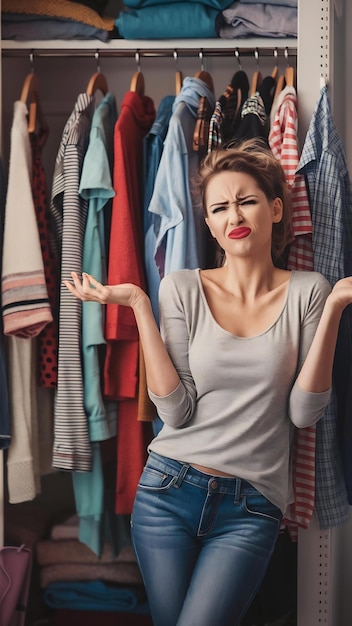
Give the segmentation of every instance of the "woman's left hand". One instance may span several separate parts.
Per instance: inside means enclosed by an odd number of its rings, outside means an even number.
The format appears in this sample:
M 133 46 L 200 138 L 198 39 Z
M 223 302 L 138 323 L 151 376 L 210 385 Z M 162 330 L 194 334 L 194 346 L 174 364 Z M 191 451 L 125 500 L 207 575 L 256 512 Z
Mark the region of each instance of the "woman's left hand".
M 342 312 L 347 305 L 352 304 L 352 276 L 340 279 L 336 282 L 327 300 Z

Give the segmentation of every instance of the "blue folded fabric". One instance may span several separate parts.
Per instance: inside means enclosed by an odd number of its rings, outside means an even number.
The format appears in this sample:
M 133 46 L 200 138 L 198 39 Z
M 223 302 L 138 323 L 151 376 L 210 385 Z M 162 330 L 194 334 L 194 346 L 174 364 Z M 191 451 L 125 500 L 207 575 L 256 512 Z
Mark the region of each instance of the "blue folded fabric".
M 43 600 L 46 605 L 53 608 L 92 611 L 104 611 L 111 612 L 118 611 L 122 612 L 149 613 L 149 607 L 143 590 L 138 589 L 114 586 L 98 580 L 92 581 L 60 581 L 49 584 L 43 591 Z
M 70 40 L 88 40 L 97 39 L 106 43 L 111 38 L 112 32 L 89 25 L 76 20 L 46 16 L 18 14 L 8 14 L 6 13 L 2 15 L 2 38 L 8 40 L 26 41 L 31 40 L 53 40 L 57 39 Z
M 184 0 L 124 0 L 123 4 L 127 7 L 136 8 L 143 8 L 148 6 L 159 5 L 169 5 L 175 3 L 184 2 Z M 215 9 L 222 10 L 227 8 L 231 4 L 233 0 L 190 0 L 187 4 L 191 4 L 189 5 L 200 3 L 211 7 Z M 289 1 L 295 1 L 297 4 L 297 0 L 286 0 Z
M 150 6 L 139 9 L 127 9 L 121 12 L 115 22 L 121 37 L 128 39 L 162 39 L 185 38 L 210 38 L 217 37 L 217 19 L 221 14 L 218 10 L 197 2 L 183 2 L 177 1 L 169 4 Z

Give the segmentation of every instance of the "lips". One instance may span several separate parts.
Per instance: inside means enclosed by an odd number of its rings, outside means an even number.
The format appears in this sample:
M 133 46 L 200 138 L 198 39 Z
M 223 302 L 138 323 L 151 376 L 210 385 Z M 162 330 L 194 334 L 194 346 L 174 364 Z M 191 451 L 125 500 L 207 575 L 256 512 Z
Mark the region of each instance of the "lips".
M 233 230 L 229 233 L 228 237 L 232 239 L 238 239 L 247 237 L 251 232 L 251 229 L 247 227 L 240 227 Z

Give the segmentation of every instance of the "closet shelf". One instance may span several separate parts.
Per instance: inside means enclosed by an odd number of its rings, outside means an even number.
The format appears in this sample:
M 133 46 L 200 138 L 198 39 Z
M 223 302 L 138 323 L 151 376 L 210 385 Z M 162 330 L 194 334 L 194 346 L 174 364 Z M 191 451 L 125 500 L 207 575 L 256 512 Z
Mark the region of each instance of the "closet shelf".
M 25 41 L 3 40 L 1 44 L 2 57 L 19 56 L 27 56 L 29 51 L 38 56 L 87 56 L 94 55 L 98 50 L 101 57 L 125 57 L 134 56 L 137 50 L 140 56 L 168 56 L 176 50 L 179 57 L 192 57 L 201 51 L 206 56 L 228 56 L 238 50 L 242 56 L 251 56 L 257 50 L 261 56 L 272 56 L 276 49 L 284 51 L 290 56 L 297 56 L 297 38 L 269 38 L 223 39 L 215 38 L 210 39 L 136 40 L 115 39 L 108 42 L 103 42 L 96 40 L 73 41 L 69 40 L 41 40 Z

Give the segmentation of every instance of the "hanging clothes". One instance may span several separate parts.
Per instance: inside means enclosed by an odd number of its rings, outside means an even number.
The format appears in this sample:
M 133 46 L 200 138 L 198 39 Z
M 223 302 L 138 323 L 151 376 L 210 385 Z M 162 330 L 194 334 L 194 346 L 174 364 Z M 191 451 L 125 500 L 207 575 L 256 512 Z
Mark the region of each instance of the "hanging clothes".
M 295 87 L 286 86 L 280 93 L 274 106 L 275 111 L 271 111 L 273 121 L 269 133 L 269 145 L 275 157 L 281 162 L 291 194 L 291 203 L 293 235 L 293 240 L 290 245 L 287 269 L 313 271 L 312 230 L 312 225 L 310 209 L 304 177 L 296 172 L 299 160 L 297 129 L 298 118 L 297 109 L 297 97 Z M 293 460 L 293 478 L 295 497 L 294 502 L 286 513 L 286 519 L 290 528 L 292 536 L 295 534 L 293 523 L 307 529 L 313 513 L 315 494 L 315 463 L 316 425 L 307 428 L 295 430 Z
M 155 120 L 150 130 L 146 136 L 143 143 L 143 150 L 144 154 L 143 163 L 143 180 L 144 206 L 143 217 L 144 235 L 148 231 L 152 218 L 152 214 L 148 211 L 149 205 L 154 189 L 156 176 L 162 154 L 172 112 L 175 100 L 175 96 L 169 95 L 162 98 L 157 110 Z
M 6 359 L 3 332 L 3 319 L 1 315 L 0 322 L 0 451 L 8 448 L 11 442 L 11 424 L 9 407 L 8 378 L 6 364 Z M 5 208 L 6 196 L 6 184 L 3 163 L 0 158 L 0 275 L 2 276 L 3 237 L 4 227 Z M 0 291 L 0 305 L 2 300 Z
M 270 129 L 269 118 L 275 90 L 275 79 L 271 76 L 266 76 L 258 87 L 254 94 L 249 96 L 242 106 L 241 113 L 241 119 L 233 136 L 238 139 L 247 139 L 259 137 L 263 138 L 267 141 Z
M 124 95 L 114 133 L 114 161 L 113 184 L 116 195 L 113 200 L 108 268 L 108 283 L 113 284 L 128 282 L 135 283 L 145 289 L 146 285 L 143 257 L 142 212 L 143 206 L 141 184 L 143 173 L 143 139 L 150 129 L 155 117 L 154 102 L 147 96 L 142 97 L 136 92 L 129 91 Z M 150 434 L 146 424 L 138 420 L 138 398 L 139 336 L 133 312 L 129 307 L 107 304 L 105 336 L 108 343 L 104 369 L 104 392 L 107 397 L 118 401 L 117 474 L 116 513 L 131 513 L 136 488 L 146 457 L 146 449 Z
M 11 335 L 25 338 L 36 337 L 43 328 L 53 319 L 47 292 L 44 271 L 43 259 L 39 239 L 38 226 L 35 213 L 32 195 L 32 157 L 28 133 L 27 108 L 20 100 L 14 103 L 14 113 L 11 134 L 11 147 L 9 181 L 6 200 L 3 251 L 2 278 L 2 308 L 4 331 L 5 335 Z M 18 184 L 18 176 L 21 176 L 21 184 Z
M 352 239 L 352 202 L 351 185 L 343 146 L 336 129 L 332 116 L 327 85 L 321 91 L 305 140 L 297 172 L 305 176 L 311 209 L 313 229 L 313 247 L 314 269 L 322 273 L 329 281 L 332 286 L 341 278 L 352 273 L 351 261 Z M 333 385 L 332 399 L 323 416 L 316 426 L 316 490 L 315 509 L 321 529 L 344 523 L 349 518 L 349 506 L 341 463 L 341 459 L 337 437 L 337 406 L 336 389 Z M 349 368 L 352 358 L 352 351 L 345 367 Z M 339 359 L 338 350 L 334 359 Z
M 94 109 L 94 98 L 82 92 L 78 97 L 73 110 L 65 125 L 56 159 L 50 209 L 54 223 L 57 247 L 61 268 L 59 326 L 58 384 L 55 411 L 53 457 L 53 468 L 82 471 L 90 471 L 92 463 L 92 454 L 89 439 L 87 418 L 84 407 L 81 349 L 81 302 L 72 296 L 63 284 L 62 280 L 71 280 L 71 271 L 75 271 L 80 275 L 82 271 L 82 251 L 87 212 L 87 201 L 78 194 L 82 165 L 88 143 L 90 127 Z
M 47 136 L 47 131 L 40 131 L 36 133 L 31 133 L 30 138 L 32 151 L 33 167 L 32 185 L 33 191 L 33 200 L 36 212 L 47 289 L 51 310 L 53 314 L 53 318 L 38 335 L 38 363 L 39 369 L 38 373 L 39 383 L 42 387 L 57 388 L 57 323 L 58 303 L 57 292 L 58 270 L 57 263 L 50 244 L 50 229 L 48 205 L 46 178 L 42 162 L 42 152 Z
M 205 96 L 201 96 L 198 107 L 197 118 L 193 139 L 193 149 L 197 151 L 199 156 L 198 159 L 200 164 L 204 157 L 206 157 L 210 123 L 214 107 L 210 104 Z
M 38 422 L 38 441 L 40 472 L 40 476 L 50 474 L 52 470 L 53 418 L 54 414 L 55 391 L 57 387 L 58 345 L 57 321 L 58 317 L 58 295 L 57 291 L 58 269 L 57 262 L 50 244 L 50 233 L 49 210 L 47 194 L 47 182 L 42 160 L 42 153 L 47 138 L 48 128 L 39 128 L 36 132 L 30 133 L 30 139 L 33 165 L 32 170 L 32 190 L 44 267 L 45 278 L 49 301 L 53 316 L 53 320 L 47 324 L 38 336 L 36 350 L 36 363 Z
M 304 176 L 296 172 L 299 161 L 299 154 L 297 132 L 298 123 L 297 96 L 295 88 L 287 85 L 280 93 L 275 104 L 273 118 L 269 134 L 269 144 L 272 151 L 282 164 L 291 193 L 291 202 L 293 237 L 290 247 L 288 258 L 288 269 L 292 269 L 309 271 L 313 270 L 312 227 L 311 213 Z
M 6 199 L 3 250 L 2 281 L 2 297 L 4 332 L 8 335 L 6 348 L 8 359 L 8 376 L 10 411 L 12 424 L 12 439 L 7 458 L 9 501 L 13 503 L 31 500 L 40 492 L 40 470 L 38 428 L 36 338 L 39 332 L 53 319 L 46 287 L 43 259 L 32 192 L 32 155 L 28 132 L 27 107 L 23 102 L 17 101 L 14 105 L 14 112 L 11 133 L 10 158 L 8 184 Z
M 249 83 L 247 75 L 244 71 L 238 70 L 234 75 L 223 93 L 218 99 L 215 104 L 209 127 L 208 148 L 208 152 L 219 148 L 232 139 L 240 121 L 242 108 L 244 103 L 248 99 Z M 240 101 L 238 101 L 238 95 L 240 92 Z
M 204 81 L 195 77 L 185 77 L 180 94 L 176 97 L 160 163 L 156 177 L 154 190 L 148 210 L 154 215 L 155 247 L 153 253 L 161 278 L 173 270 L 203 266 L 206 254 L 205 245 L 205 225 L 198 198 L 194 196 L 194 191 L 191 186 L 191 182 L 197 174 L 199 165 L 197 152 L 193 150 L 193 138 L 200 98 L 204 95 L 213 107 L 215 103 L 215 96 Z
M 93 459 L 91 472 L 79 472 L 73 471 L 72 475 L 77 513 L 79 517 L 79 540 L 87 544 L 97 555 L 101 554 L 105 539 L 104 535 L 105 519 L 104 512 L 105 502 L 103 464 L 100 442 L 115 436 L 117 429 L 116 403 L 109 403 L 104 400 L 101 385 L 101 374 L 106 342 L 104 336 L 105 311 L 102 304 L 89 302 L 82 302 L 82 352 L 84 395 L 84 405 L 87 419 Z M 115 98 L 112 93 L 107 93 L 100 102 L 94 112 L 91 125 L 87 150 L 84 158 L 78 193 L 87 201 L 87 219 L 83 241 L 83 271 L 94 276 L 105 285 L 107 278 L 106 237 L 106 222 L 110 228 L 111 214 L 111 201 L 115 194 L 112 184 L 113 152 L 113 137 L 114 127 L 118 116 Z
M 157 113 L 155 121 L 144 141 L 144 231 L 145 235 L 144 246 L 144 259 L 148 291 L 155 319 L 159 324 L 158 293 L 160 281 L 160 274 L 155 260 L 154 253 L 156 242 L 156 234 L 158 230 L 158 223 L 160 218 L 149 211 L 149 207 L 155 185 L 155 181 L 161 158 L 175 100 L 175 96 L 167 96 L 161 100 Z
M 111 201 L 115 194 L 112 183 L 113 153 L 113 133 L 117 118 L 116 100 L 112 93 L 108 93 L 95 109 L 92 120 L 88 147 L 84 159 L 79 188 L 80 194 L 88 203 L 87 218 L 83 241 L 83 271 L 92 275 L 103 284 L 107 283 L 106 222 L 110 225 L 111 219 Z M 104 336 L 105 307 L 98 303 L 82 302 L 82 356 L 84 375 L 84 404 L 89 426 L 89 438 L 91 442 L 105 440 L 116 434 L 116 414 L 111 424 L 107 420 L 106 407 L 102 396 L 101 381 L 101 365 L 103 356 L 99 353 L 101 346 L 105 347 L 106 343 Z

